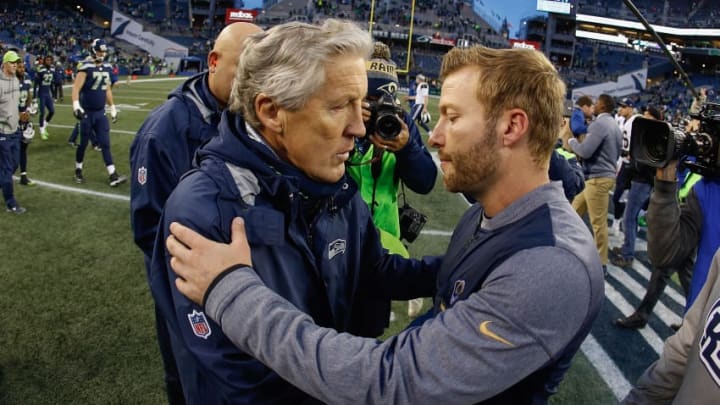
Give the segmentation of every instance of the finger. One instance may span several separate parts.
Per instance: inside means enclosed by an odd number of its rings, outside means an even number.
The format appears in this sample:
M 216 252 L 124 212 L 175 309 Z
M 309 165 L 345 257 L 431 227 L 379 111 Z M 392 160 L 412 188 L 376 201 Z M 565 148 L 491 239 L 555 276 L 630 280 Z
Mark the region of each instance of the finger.
M 173 271 L 180 277 L 185 280 L 189 280 L 194 273 L 186 271 L 182 261 L 176 257 L 171 257 L 170 261 L 170 265 Z
M 383 144 L 381 142 L 382 137 L 381 139 L 378 135 L 372 134 L 369 139 L 374 146 L 378 148 L 383 148 Z
M 176 288 L 184 295 L 189 299 L 197 304 L 202 305 L 202 294 L 191 284 L 184 280 L 180 278 L 176 278 L 175 281 Z
M 232 240 L 231 244 L 236 251 L 241 252 L 248 257 L 242 262 L 252 267 L 252 262 L 251 253 L 247 236 L 244 219 L 240 217 L 236 217 L 233 221 L 231 226 L 232 230 L 232 234 L 231 236 Z
M 247 243 L 246 233 L 244 219 L 241 217 L 235 217 L 231 225 L 231 234 L 232 244 L 236 246 Z
M 181 243 L 185 245 L 188 249 L 192 249 L 196 248 L 200 246 L 204 238 L 196 232 L 189 228 L 177 222 L 172 222 L 169 228 L 172 235 Z
M 189 249 L 179 241 L 177 239 L 172 233 L 166 240 L 166 247 L 169 253 L 172 257 L 176 257 L 181 260 L 184 260 L 189 252 Z

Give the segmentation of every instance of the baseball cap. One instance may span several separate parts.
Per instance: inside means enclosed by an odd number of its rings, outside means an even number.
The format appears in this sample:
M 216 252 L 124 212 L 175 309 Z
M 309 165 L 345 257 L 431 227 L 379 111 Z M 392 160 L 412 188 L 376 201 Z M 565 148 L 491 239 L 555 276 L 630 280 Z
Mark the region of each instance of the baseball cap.
M 627 97 L 625 98 L 623 98 L 618 104 L 623 107 L 634 107 L 634 103 L 632 99 Z
M 12 63 L 20 61 L 21 58 L 19 56 L 15 51 L 8 51 L 4 54 L 3 59 L 3 63 L 7 63 L 8 62 Z

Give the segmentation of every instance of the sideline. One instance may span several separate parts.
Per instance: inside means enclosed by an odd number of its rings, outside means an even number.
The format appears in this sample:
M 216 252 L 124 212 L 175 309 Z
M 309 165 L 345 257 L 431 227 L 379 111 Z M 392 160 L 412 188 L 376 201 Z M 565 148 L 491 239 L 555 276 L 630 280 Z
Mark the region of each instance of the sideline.
M 33 179 L 33 181 L 37 186 L 42 187 L 46 187 L 52 189 L 80 194 L 90 195 L 102 198 L 126 202 L 130 202 L 130 197 L 126 195 L 117 194 L 100 192 L 76 187 L 72 187 L 54 183 L 47 182 L 39 180 Z M 18 181 L 19 177 L 13 175 L 13 180 Z
M 71 125 L 55 124 L 50 123 L 47 125 L 51 128 L 73 129 L 74 129 L 75 126 Z M 119 130 L 111 128 L 110 132 L 113 133 L 117 133 L 131 135 L 135 135 L 136 131 Z
M 67 186 L 59 184 L 37 180 L 33 177 L 33 181 L 40 187 L 46 187 L 52 189 L 80 194 L 91 195 L 97 197 L 119 201 L 128 202 L 130 201 L 130 196 L 112 193 L 99 192 L 92 190 L 88 190 L 83 188 Z M 423 234 L 433 236 L 438 236 L 451 237 L 452 232 L 440 230 L 424 230 L 420 232 Z M 13 176 L 13 181 L 19 181 L 19 177 Z M 64 127 L 73 128 L 68 126 L 57 126 Z

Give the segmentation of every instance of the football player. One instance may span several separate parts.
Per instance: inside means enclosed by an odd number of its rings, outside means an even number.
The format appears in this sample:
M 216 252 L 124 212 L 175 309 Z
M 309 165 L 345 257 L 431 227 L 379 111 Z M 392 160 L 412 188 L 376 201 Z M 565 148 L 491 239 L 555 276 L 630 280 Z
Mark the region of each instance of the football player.
M 128 179 L 124 176 L 118 175 L 110 152 L 109 123 L 105 113 L 105 104 L 109 105 L 108 109 L 113 122 L 117 122 L 117 111 L 113 101 L 111 86 L 111 76 L 112 68 L 109 63 L 103 62 L 107 52 L 107 45 L 103 39 L 94 39 L 90 48 L 90 56 L 80 63 L 72 91 L 72 98 L 73 114 L 80 122 L 80 128 L 81 140 L 76 151 L 75 170 L 75 183 L 83 183 L 84 179 L 82 171 L 84 156 L 89 140 L 88 134 L 94 132 L 102 152 L 103 159 L 109 174 L 109 185 L 114 188 Z
M 29 108 L 32 103 L 32 97 L 31 92 L 33 84 L 27 74 L 23 63 L 18 63 L 16 73 L 20 86 L 20 95 L 18 107 L 19 113 L 19 131 L 21 132 L 20 155 L 19 164 L 21 177 L 20 182 L 21 185 L 32 186 L 36 184 L 27 176 L 27 149 L 29 144 L 34 136 L 34 129 L 30 117 Z
M 65 72 L 61 62 L 58 61 L 53 71 L 54 78 L 53 89 L 53 94 L 56 101 L 64 101 L 63 86 L 65 78 Z
M 35 77 L 35 84 L 37 87 L 37 97 L 39 100 L 39 123 L 41 139 L 46 141 L 49 136 L 47 129 L 47 125 L 54 115 L 55 109 L 52 91 L 54 80 L 54 59 L 52 55 L 48 55 L 44 57 L 42 65 L 38 67 Z
M 77 121 L 70 136 L 68 139 L 68 144 L 72 147 L 78 147 L 77 139 L 80 132 L 80 123 Z M 88 133 L 90 141 L 94 150 L 99 152 L 103 149 L 99 146 L 95 132 L 91 131 Z M 119 76 L 115 70 L 113 70 L 110 76 L 111 88 L 115 86 L 118 81 Z M 78 65 L 78 67 L 83 64 L 81 61 Z
M 411 111 L 411 115 L 414 121 L 416 121 L 429 135 L 431 131 L 428 124 L 430 120 L 430 116 L 427 110 L 427 105 L 429 94 L 429 86 L 427 83 L 424 75 L 418 74 L 416 78 L 416 90 L 414 98 L 414 104 Z

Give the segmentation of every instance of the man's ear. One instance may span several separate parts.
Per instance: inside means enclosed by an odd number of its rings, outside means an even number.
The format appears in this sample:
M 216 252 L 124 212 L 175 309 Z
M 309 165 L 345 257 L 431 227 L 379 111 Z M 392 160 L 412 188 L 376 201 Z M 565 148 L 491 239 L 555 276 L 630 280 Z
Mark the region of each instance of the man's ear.
M 262 126 L 268 130 L 281 134 L 283 130 L 284 112 L 269 96 L 264 93 L 259 93 L 254 100 L 256 115 Z
M 211 51 L 208 55 L 207 63 L 208 65 L 208 70 L 212 73 L 214 73 L 217 64 L 218 56 L 217 52 L 213 51 Z
M 501 118 L 501 122 L 503 133 L 503 144 L 506 146 L 510 146 L 521 140 L 527 136 L 529 129 L 529 122 L 527 114 L 523 109 L 515 108 L 505 112 Z

